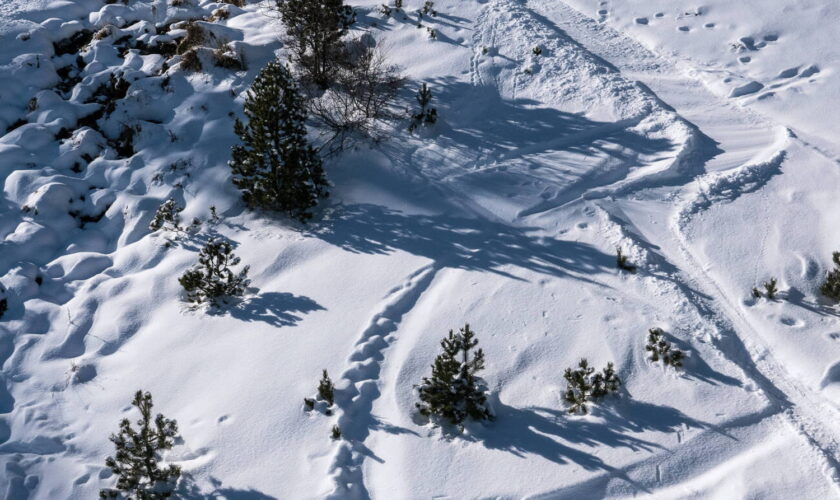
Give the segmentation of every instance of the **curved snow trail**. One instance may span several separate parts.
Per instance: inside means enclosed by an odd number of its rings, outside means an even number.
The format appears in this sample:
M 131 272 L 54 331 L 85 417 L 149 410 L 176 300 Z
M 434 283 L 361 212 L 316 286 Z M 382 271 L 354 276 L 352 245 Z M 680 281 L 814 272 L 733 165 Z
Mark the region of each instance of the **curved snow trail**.
M 367 327 L 363 329 L 354 351 L 349 357 L 349 365 L 342 374 L 335 393 L 335 400 L 338 425 L 342 434 L 329 470 L 333 491 L 327 498 L 340 499 L 364 499 L 369 497 L 364 481 L 362 468 L 364 460 L 369 456 L 376 459 L 376 455 L 363 444 L 377 422 L 371 413 L 374 400 L 380 396 L 379 379 L 384 352 L 396 339 L 395 334 L 404 315 L 414 307 L 420 297 L 430 287 L 440 267 L 433 263 L 417 269 L 407 277 L 403 283 L 392 290 L 384 300 L 380 311 L 373 315 Z
M 691 216 L 716 203 L 732 200 L 743 194 L 758 190 L 779 172 L 786 155 L 785 150 L 796 137 L 790 130 L 742 107 L 737 107 L 713 95 L 693 76 L 694 72 L 653 54 L 629 38 L 561 3 L 538 0 L 528 0 L 528 4 L 540 7 L 563 29 L 579 42 L 628 74 L 639 78 L 679 114 L 698 126 L 701 131 L 716 141 L 722 153 L 705 163 L 706 174 L 679 190 L 678 197 L 682 199 L 670 221 L 670 234 L 677 244 L 678 255 L 669 255 L 669 259 L 679 264 L 691 287 L 712 297 L 708 300 L 695 295 L 693 301 L 705 303 L 700 306 L 717 325 L 720 333 L 715 342 L 720 352 L 741 367 L 775 403 L 786 419 L 824 459 L 825 472 L 837 488 L 840 483 L 839 469 L 840 444 L 835 437 L 840 431 L 840 412 L 817 394 L 792 377 L 777 360 L 749 320 L 734 305 L 739 298 L 729 296 L 694 255 L 684 230 Z M 674 74 L 684 74 L 685 78 L 674 78 Z M 800 144 L 814 148 L 799 139 Z

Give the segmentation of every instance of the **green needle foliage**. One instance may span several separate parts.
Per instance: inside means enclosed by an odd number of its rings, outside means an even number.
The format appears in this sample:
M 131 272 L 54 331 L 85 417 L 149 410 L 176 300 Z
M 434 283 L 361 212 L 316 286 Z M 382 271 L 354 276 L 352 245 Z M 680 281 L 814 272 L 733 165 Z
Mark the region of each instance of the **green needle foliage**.
M 209 242 L 200 252 L 198 265 L 189 270 L 179 278 L 179 282 L 185 289 L 188 301 L 195 303 L 210 303 L 215 305 L 223 297 L 242 296 L 250 281 L 246 278 L 250 266 L 245 266 L 239 273 L 235 273 L 229 268 L 239 264 L 240 259 L 233 254 L 231 244 L 226 241 L 216 239 Z
M 171 497 L 181 473 L 181 469 L 176 465 L 162 467 L 160 453 L 165 450 L 171 449 L 177 436 L 177 421 L 165 418 L 161 413 L 152 420 L 152 395 L 148 392 L 137 391 L 132 404 L 140 411 L 141 417 L 136 423 L 136 430 L 128 419 L 122 419 L 119 432 L 109 437 L 116 447 L 116 455 L 106 458 L 106 466 L 110 468 L 117 477 L 116 489 L 100 489 L 100 498 L 120 498 L 132 500 L 145 500 L 162 499 Z
M 272 61 L 261 70 L 248 93 L 244 107 L 244 112 L 248 120 L 246 125 L 237 119 L 234 130 L 243 144 L 233 146 L 230 164 L 234 184 L 242 193 L 243 199 L 249 207 L 282 212 L 304 223 L 312 217 L 310 209 L 317 205 L 318 199 L 327 196 L 327 182 L 320 157 L 308 141 L 305 123 L 307 115 L 304 100 L 288 68 L 277 61 Z
M 615 372 L 613 363 L 609 363 L 601 372 L 596 373 L 593 367 L 588 366 L 588 360 L 584 358 L 580 360 L 578 369 L 567 368 L 564 373 L 564 377 L 569 384 L 563 398 L 569 405 L 569 413 L 587 414 L 588 410 L 587 403 L 600 399 L 608 394 L 617 392 L 622 383 Z

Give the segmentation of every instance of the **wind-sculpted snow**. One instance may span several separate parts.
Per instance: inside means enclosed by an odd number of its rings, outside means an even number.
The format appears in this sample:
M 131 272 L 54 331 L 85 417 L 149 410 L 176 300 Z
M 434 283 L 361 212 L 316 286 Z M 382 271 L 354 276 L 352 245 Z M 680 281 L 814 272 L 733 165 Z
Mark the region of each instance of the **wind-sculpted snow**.
M 840 184 L 833 117 L 837 58 L 826 28 L 804 23 L 819 11 L 830 21 L 837 9 L 818 0 L 780 20 L 778 1 L 760 9 L 716 0 L 700 7 L 603 0 L 440 0 L 420 19 L 416 0 L 384 17 L 379 0 L 358 0 L 352 36 L 371 35 L 408 78 L 394 111 L 414 113 L 416 88 L 428 83 L 439 123 L 408 133 L 408 119 L 393 121 L 388 141 L 348 150 L 325 161 L 333 192 L 307 226 L 244 208 L 227 166 L 246 91 L 259 70 L 275 56 L 286 59 L 282 27 L 269 2 L 223 3 L 195 0 L 176 6 L 165 0 L 13 2 L 0 3 L 0 296 L 9 306 L 0 319 L 0 494 L 8 499 L 91 498 L 116 481 L 103 462 L 114 450 L 108 437 L 130 413 L 129 401 L 137 389 L 152 391 L 156 410 L 178 421 L 181 438 L 164 458 L 183 467 L 179 498 L 307 499 L 720 497 L 827 498 L 838 496 L 840 332 L 836 308 L 816 294 L 834 251 Z M 429 372 L 443 336 L 466 323 L 478 333 L 495 421 L 467 422 L 463 430 L 433 426 L 416 412 L 416 386 Z M 218 308 L 190 308 L 177 278 L 196 263 L 201 247 L 216 238 L 230 242 L 252 280 L 243 297 Z M 563 371 L 585 357 L 597 368 L 613 362 L 623 383 L 620 393 L 596 403 L 586 417 L 567 414 Z M 648 329 L 656 327 L 687 356 L 680 371 L 651 362 L 643 347 Z M 191 20 L 206 35 L 197 50 L 201 71 L 187 71 L 175 51 Z M 306 410 L 325 368 L 335 381 L 335 406 Z M 149 230 L 157 208 L 169 198 L 181 208 L 181 227 Z M 245 62 L 242 70 L 214 66 L 213 52 L 224 47 Z M 753 298 L 749 291 L 775 276 L 781 288 L 776 300 Z M 617 248 L 637 272 L 616 269 Z M 323 131 L 312 128 L 310 139 L 320 145 Z

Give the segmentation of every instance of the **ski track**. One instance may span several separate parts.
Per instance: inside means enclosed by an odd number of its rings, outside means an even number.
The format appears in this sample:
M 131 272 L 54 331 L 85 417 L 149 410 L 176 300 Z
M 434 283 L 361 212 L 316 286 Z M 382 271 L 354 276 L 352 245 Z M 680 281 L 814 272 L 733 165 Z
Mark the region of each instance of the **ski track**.
M 438 264 L 429 264 L 411 273 L 401 285 L 392 290 L 384 300 L 381 311 L 376 313 L 362 332 L 354 350 L 348 359 L 349 365 L 342 374 L 336 391 L 337 421 L 342 433 L 342 439 L 338 444 L 329 472 L 333 485 L 333 492 L 326 498 L 339 499 L 364 499 L 369 497 L 364 481 L 362 469 L 365 458 L 375 454 L 363 444 L 376 423 L 371 413 L 374 401 L 381 395 L 379 378 L 385 350 L 395 341 L 399 324 L 404 315 L 412 309 L 420 297 L 431 285 L 439 269 Z

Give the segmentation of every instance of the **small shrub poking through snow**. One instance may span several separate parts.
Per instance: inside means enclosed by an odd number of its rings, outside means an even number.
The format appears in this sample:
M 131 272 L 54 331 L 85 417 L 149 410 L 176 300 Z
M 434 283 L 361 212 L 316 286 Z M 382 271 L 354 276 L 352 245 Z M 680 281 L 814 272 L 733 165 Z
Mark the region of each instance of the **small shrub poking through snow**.
M 765 293 L 768 299 L 773 300 L 775 299 L 778 292 L 777 282 L 776 278 L 772 277 L 769 281 L 764 283 L 763 286 L 765 290 Z
M 420 105 L 420 111 L 411 116 L 411 122 L 409 126 L 409 132 L 412 132 L 420 126 L 430 126 L 437 122 L 437 109 L 430 106 L 431 101 L 433 96 L 431 91 L 428 87 L 426 83 L 423 83 L 417 93 L 416 99 Z
M 483 420 L 493 418 L 487 406 L 487 391 L 483 380 L 475 374 L 484 369 L 484 354 L 482 349 L 473 350 L 479 342 L 467 323 L 456 335 L 451 329 L 448 336 L 441 341 L 443 352 L 434 360 L 431 377 L 424 377 L 418 389 L 420 402 L 415 404 L 422 415 L 444 419 L 454 425 L 461 426 L 466 419 Z
M 303 99 L 288 68 L 277 61 L 272 61 L 263 68 L 248 92 L 244 108 L 248 123 L 236 121 L 234 130 L 244 144 L 233 146 L 230 164 L 234 185 L 240 189 L 244 201 L 249 207 L 280 211 L 302 222 L 311 218 L 310 209 L 316 205 L 319 198 L 327 196 L 327 183 L 319 156 L 307 140 L 307 131 L 305 126 L 306 112 Z
M 670 343 L 664 340 L 663 330 L 659 328 L 650 328 L 647 343 L 645 348 L 650 354 L 650 361 L 655 362 L 661 361 L 667 366 L 671 366 L 675 368 L 681 367 L 684 357 L 684 353 L 677 349 L 673 349 Z
M 177 422 L 160 414 L 152 420 L 152 395 L 148 392 L 137 391 L 132 404 L 141 412 L 141 418 L 136 422 L 139 429 L 135 430 L 128 419 L 122 419 L 119 432 L 109 437 L 116 447 L 116 455 L 106 458 L 106 466 L 110 468 L 117 477 L 116 489 L 100 489 L 100 498 L 157 499 L 171 497 L 181 473 L 180 466 L 170 465 L 164 468 L 160 466 L 160 452 L 171 449 L 177 437 Z
M 180 230 L 180 212 L 184 209 L 178 206 L 174 199 L 168 199 L 158 208 L 152 221 L 149 226 L 150 231 L 156 231 L 163 229 L 174 231 Z
M 318 390 L 318 397 L 322 400 L 328 403 L 331 407 L 334 403 L 334 385 L 331 380 L 326 369 L 324 368 L 322 378 L 319 383 Z
M 335 424 L 332 428 L 331 433 L 331 439 L 333 440 L 337 440 L 341 439 L 341 431 L 339 426 Z
M 638 268 L 634 265 L 629 263 L 626 255 L 624 255 L 621 248 L 617 246 L 616 250 L 617 258 L 617 267 L 621 270 L 626 271 L 630 273 L 635 273 Z
M 835 301 L 840 302 L 840 252 L 833 252 L 832 259 L 835 267 L 828 274 L 825 281 L 821 286 L 820 290 L 823 295 Z
M 609 363 L 601 372 L 595 373 L 594 368 L 589 366 L 587 360 L 584 358 L 580 360 L 578 369 L 567 368 L 564 373 L 564 377 L 569 384 L 563 398 L 569 405 L 568 412 L 584 414 L 588 412 L 587 403 L 600 399 L 608 394 L 617 392 L 622 383 L 615 373 L 613 363 Z
M 0 284 L 0 321 L 3 317 L 8 308 L 8 301 L 5 295 L 6 291 L 4 287 Z
M 182 54 L 181 59 L 181 63 L 180 68 L 186 71 L 193 72 L 200 72 L 203 68 L 197 49 L 193 48 Z
M 250 281 L 246 278 L 250 266 L 245 266 L 239 273 L 235 273 L 229 268 L 239 264 L 240 259 L 233 254 L 231 243 L 220 240 L 212 240 L 200 252 L 198 265 L 188 271 L 178 279 L 186 292 L 187 300 L 194 303 L 206 303 L 215 304 L 224 297 L 242 296 Z

